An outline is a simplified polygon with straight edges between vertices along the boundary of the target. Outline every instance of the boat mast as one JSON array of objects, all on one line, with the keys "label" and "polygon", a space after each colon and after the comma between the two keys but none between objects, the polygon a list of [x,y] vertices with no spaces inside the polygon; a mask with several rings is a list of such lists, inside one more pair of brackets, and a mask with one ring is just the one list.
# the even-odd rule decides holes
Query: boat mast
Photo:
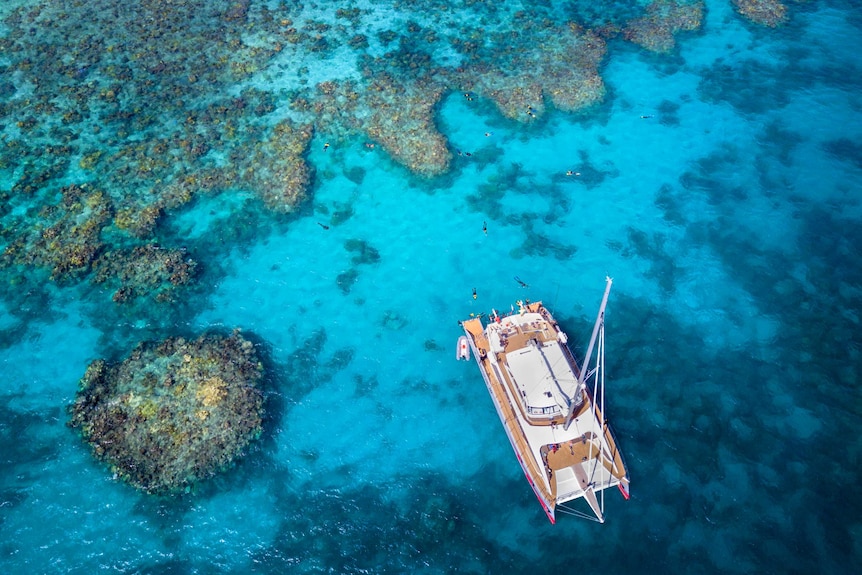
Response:
[{"label": "boat mast", "polygon": [[603,323],[605,310],[609,294],[612,284],[612,278],[606,276],[606,286],[595,324],[592,333],[591,339],[586,352],[585,358],[581,366],[579,377],[577,383],[575,395],[569,405],[569,412],[566,418],[564,429],[568,430],[574,418],[575,410],[579,407],[580,402],[574,400],[585,388],[585,381],[589,368],[589,364],[598,333]]}]

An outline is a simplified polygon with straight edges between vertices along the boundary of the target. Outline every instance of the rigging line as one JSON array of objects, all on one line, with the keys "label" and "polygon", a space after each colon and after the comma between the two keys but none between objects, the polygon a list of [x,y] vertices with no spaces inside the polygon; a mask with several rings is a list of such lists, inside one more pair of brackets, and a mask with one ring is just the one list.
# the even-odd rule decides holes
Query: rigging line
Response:
[{"label": "rigging line", "polygon": [[[601,359],[602,363],[601,382],[601,407],[603,436],[605,431],[610,432],[610,428],[608,422],[608,417],[605,404],[605,376],[604,361],[605,339],[604,324],[602,324],[601,337]],[[618,452],[618,447],[615,441],[611,455],[610,464],[612,469],[611,474],[613,477],[613,470],[620,471],[617,469],[616,456]]]},{"label": "rigging line", "polygon": [[[565,362],[566,366],[568,363],[565,350],[563,348],[563,344],[557,339],[552,341],[554,341],[557,345],[559,349],[560,353],[559,357],[555,360],[553,364],[549,364],[552,369],[556,367],[560,362]],[[540,344],[539,347],[544,356],[544,344]]]},{"label": "rigging line", "polygon": [[541,346],[536,346],[542,358],[544,365],[549,369],[549,373],[539,381],[544,381],[546,378],[550,378],[553,383],[555,384],[558,391],[567,402],[572,400],[561,386],[561,380],[557,378],[554,372],[554,368],[560,360],[559,358],[552,366],[548,360],[547,356]]},{"label": "rigging line", "polygon": [[556,374],[557,365],[561,362],[565,362],[569,372],[574,376],[575,375],[568,363],[566,356],[561,343],[557,341],[560,351],[560,356],[551,364],[548,360],[548,358],[544,351],[544,345],[538,343],[537,348],[543,360],[539,360],[547,369],[547,374],[536,381],[535,385],[530,387],[529,390],[533,391],[540,385],[553,383],[567,403],[573,401],[574,397],[577,393],[577,389],[573,390],[574,394],[571,398],[568,392],[564,390],[561,384],[566,383],[575,383],[578,379],[562,378],[558,378]]},{"label": "rigging line", "polygon": [[[601,353],[602,340],[601,335],[603,331],[603,320],[600,327],[599,349],[596,358],[596,369],[592,372],[588,371],[589,377],[595,376],[593,384],[593,391],[591,404],[591,422],[595,421],[596,404],[597,396],[597,388],[599,377],[598,370],[599,372],[599,365]],[[589,453],[591,459],[592,457],[592,449],[593,445],[591,441]],[[595,473],[595,465],[592,472]],[[585,369],[589,368],[585,365]]]},{"label": "rigging line", "polygon": [[[600,406],[602,419],[601,426],[601,433],[602,441],[604,441],[608,429],[604,423],[607,417],[605,411],[604,399],[605,381],[605,340],[604,317],[600,330],[599,353],[601,370],[599,375],[601,379],[600,387],[601,391],[601,401]],[[604,488],[601,493],[601,506],[599,506],[604,514]],[[602,466],[604,465],[605,451],[601,449]],[[612,481],[613,477],[613,473],[609,471],[610,476],[608,483]]]},{"label": "rigging line", "polygon": [[567,507],[562,504],[557,504],[556,508],[558,512],[569,515],[589,520],[600,523],[600,520],[594,515],[589,515],[576,509]]},{"label": "rigging line", "polygon": [[[560,349],[560,355],[554,363],[552,367],[556,367],[560,362],[566,360],[566,356],[565,352],[562,347],[563,345],[559,340],[559,334],[555,340]],[[560,329],[558,333],[564,333]],[[565,362],[568,364],[568,361]]]},{"label": "rigging line", "polygon": [[[604,407],[604,322],[603,319],[600,327],[596,362],[595,377],[593,389],[592,416],[591,422],[596,422],[595,412],[597,408],[601,411],[603,420],[605,418]],[[595,463],[593,464],[590,476],[590,482],[594,484],[595,474],[600,464],[604,469],[605,453],[603,446],[605,439],[605,427],[603,422],[601,422],[600,429],[601,434],[599,439],[598,456]],[[594,442],[591,440],[589,454],[591,459]],[[598,397],[601,397],[601,406],[598,405]],[[598,387],[600,378],[601,378],[601,388]],[[601,396],[597,395],[600,390]],[[612,471],[608,473],[613,476]],[[602,502],[602,512],[604,510]]]},{"label": "rigging line", "polygon": [[605,426],[606,428],[607,414],[605,408],[605,339],[604,318],[603,318],[600,335],[600,352],[602,369],[601,370],[601,400],[600,407],[603,421],[602,423],[603,435]]}]

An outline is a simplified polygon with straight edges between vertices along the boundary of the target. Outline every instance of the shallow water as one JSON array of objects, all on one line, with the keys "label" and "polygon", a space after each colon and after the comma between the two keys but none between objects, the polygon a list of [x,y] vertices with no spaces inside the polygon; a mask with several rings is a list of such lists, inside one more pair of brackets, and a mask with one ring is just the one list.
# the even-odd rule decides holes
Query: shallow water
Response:
[{"label": "shallow water", "polygon": [[[313,170],[306,199],[285,214],[265,208],[252,179],[234,179],[165,209],[155,228],[141,239],[105,227],[101,239],[123,245],[154,241],[187,254],[200,264],[199,276],[164,303],[145,296],[123,305],[111,302],[114,285],[93,284],[86,274],[55,282],[45,263],[4,265],[0,317],[0,363],[6,384],[0,390],[0,566],[8,573],[419,572],[512,573],[570,567],[586,557],[601,572],[772,573],[856,573],[862,566],[862,501],[859,496],[860,347],[862,147],[860,143],[860,8],[857,2],[788,4],[789,21],[774,29],[749,22],[725,2],[707,2],[699,30],[679,33],[670,53],[654,53],[614,36],[598,69],[606,91],[600,103],[572,113],[547,105],[534,121],[506,118],[488,97],[464,98],[462,87],[450,84],[434,110],[433,125],[447,139],[451,162],[440,176],[416,176],[384,146],[321,113],[303,158]],[[34,51],[0,53],[4,68],[2,134],[3,249],[46,216],[40,206],[56,203],[60,186],[88,181],[124,207],[156,196],[154,179],[198,175],[227,158],[235,160],[281,119],[295,115],[292,92],[328,80],[363,77],[347,54],[363,47],[335,43],[365,32],[373,58],[388,52],[378,31],[433,28],[425,2],[358,3],[363,15],[352,22],[324,1],[290,9],[277,2],[213,2],[191,17],[195,2],[177,3],[176,22],[190,21],[189,46],[211,46],[197,72],[209,82],[192,83],[181,107],[164,94],[165,121],[119,114],[93,135],[112,97],[102,92],[81,95],[91,116],[64,124],[61,111],[22,103],[43,88],[19,62],[55,56],[36,50],[50,23],[84,17],[70,2],[68,19],[15,17],[14,7],[52,4],[23,0],[0,7],[0,34]],[[178,497],[151,497],[117,481],[66,423],[80,378],[95,358],[124,359],[138,341],[236,328],[255,341],[266,367],[267,416],[263,436],[234,467]],[[630,468],[632,499],[609,495],[604,526],[564,517],[551,527],[525,484],[475,366],[453,361],[459,319],[528,297],[549,304],[583,354],[606,274],[615,278],[607,315],[608,411]],[[266,95],[248,97],[260,110],[197,116],[202,135],[225,134],[196,164],[167,144],[177,163],[126,174],[123,165],[144,162],[130,144],[183,123],[178,112],[238,94],[250,84]],[[234,36],[249,46],[266,42],[265,6],[294,22],[329,22],[330,46],[303,51],[313,37],[268,56],[235,49]],[[515,12],[468,2],[449,5],[445,18],[500,33],[515,25]],[[134,82],[162,73],[166,88],[188,75],[165,54],[166,71],[143,73],[131,57],[119,111],[154,93]],[[426,42],[435,65],[444,67],[461,57],[443,42]],[[578,3],[547,2],[529,12],[572,18]],[[83,82],[112,72],[100,63],[63,69]],[[232,76],[218,49],[258,67]],[[608,18],[627,19],[643,13],[643,6],[608,6]],[[238,7],[248,8],[245,19],[207,18]],[[33,152],[53,142],[75,148],[52,155]],[[80,159],[102,146],[95,171]],[[209,45],[209,25],[218,23],[219,42]],[[84,24],[70,46],[95,33]],[[164,33],[162,48],[184,34]],[[425,131],[406,141],[421,147]]]}]

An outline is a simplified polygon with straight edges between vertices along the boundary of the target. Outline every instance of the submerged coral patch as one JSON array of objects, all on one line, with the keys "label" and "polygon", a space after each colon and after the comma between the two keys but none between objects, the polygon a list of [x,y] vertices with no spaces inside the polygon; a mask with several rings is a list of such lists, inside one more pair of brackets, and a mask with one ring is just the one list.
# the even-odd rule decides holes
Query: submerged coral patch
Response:
[{"label": "submerged coral patch", "polygon": [[354,283],[358,280],[359,272],[355,268],[351,268],[339,274],[336,278],[336,283],[344,295],[349,294]]},{"label": "submerged coral patch", "polygon": [[351,259],[354,264],[372,264],[380,261],[379,251],[364,240],[355,238],[346,240],[344,244],[346,250],[354,254]]},{"label": "submerged coral patch", "polygon": [[598,67],[607,50],[604,40],[596,34],[573,23],[556,24],[540,17],[532,17],[526,13],[519,13],[523,19],[515,43],[512,34],[490,34],[469,53],[468,63],[453,72],[453,79],[465,87],[493,100],[502,114],[508,118],[527,123],[543,113],[547,99],[559,109],[570,112],[582,109],[601,100],[605,93],[604,83],[598,74]]},{"label": "submerged coral patch", "polygon": [[[285,119],[263,120],[276,109],[273,94],[248,86],[231,89],[260,70],[281,50],[280,39],[265,35],[243,41],[241,29],[255,3],[245,0],[205,3],[194,0],[148,0],[120,9],[113,0],[65,3],[37,0],[5,11],[0,24],[0,51],[3,55],[0,114],[0,229],[9,231],[0,240],[0,267],[47,268],[55,281],[81,281],[104,253],[124,254],[135,239],[152,239],[162,222],[201,195],[250,191],[275,212],[290,212],[304,197],[312,172],[301,158],[311,134],[310,126]],[[256,18],[264,19],[269,12],[257,3]],[[134,291],[147,291],[146,282],[134,286]],[[124,301],[128,289],[119,292],[117,300]],[[132,273],[120,272],[124,285]],[[169,270],[172,283],[181,278]]]},{"label": "submerged coral patch", "polygon": [[129,249],[123,249],[106,252],[93,265],[95,272],[92,282],[97,283],[107,282],[110,286],[119,284],[111,299],[121,304],[136,296],[150,295],[157,301],[169,301],[178,287],[189,284],[196,274],[197,262],[185,254],[184,250],[163,248],[155,244],[150,244]]},{"label": "submerged coral patch", "polygon": [[733,0],[733,3],[739,13],[754,22],[765,26],[776,27],[786,22],[788,17],[786,5],[778,0]]},{"label": "submerged coral patch", "polygon": [[110,221],[112,210],[111,203],[101,191],[90,188],[86,184],[81,186],[73,185],[65,186],[59,192],[60,202],[45,205],[40,209],[34,226],[15,237],[8,243],[0,256],[0,269],[15,265],[31,266],[51,269],[51,279],[58,281],[74,280],[86,275],[102,247],[101,231]]},{"label": "submerged coral patch", "polygon": [[302,157],[312,136],[312,131],[310,125],[294,126],[289,122],[283,121],[274,127],[269,138],[261,144],[252,146],[248,149],[237,149],[232,158],[234,164],[242,166],[240,181],[259,196],[267,207],[276,212],[290,212],[303,200],[311,177],[311,169]]},{"label": "submerged coral patch", "polygon": [[235,332],[228,337],[206,334],[193,341],[182,338],[169,338],[159,343],[140,343],[125,360],[115,364],[96,359],[87,369],[71,409],[71,426],[80,430],[96,458],[109,463],[116,476],[149,493],[172,493],[181,491],[225,468],[241,455],[249,442],[260,435],[264,404],[260,383],[263,369],[252,343]]},{"label": "submerged coral patch", "polygon": [[623,31],[624,37],[628,40],[648,50],[655,52],[668,52],[675,47],[675,34],[681,31],[692,31],[701,27],[704,9],[703,3],[698,1],[691,3],[685,1],[667,0],[657,0],[649,5],[644,16],[631,20]]}]

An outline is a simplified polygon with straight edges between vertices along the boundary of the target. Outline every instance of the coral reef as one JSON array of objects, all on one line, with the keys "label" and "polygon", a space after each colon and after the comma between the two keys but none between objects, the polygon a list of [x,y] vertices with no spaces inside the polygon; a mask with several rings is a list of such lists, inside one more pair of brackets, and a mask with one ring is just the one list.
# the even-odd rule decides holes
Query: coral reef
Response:
[{"label": "coral reef", "polygon": [[140,343],[125,360],[114,365],[98,359],[87,367],[71,410],[70,426],[79,429],[97,458],[108,463],[116,476],[147,492],[163,494],[179,492],[225,468],[241,455],[248,443],[260,435],[264,402],[260,384],[263,368],[251,343],[235,331],[230,337],[206,334],[193,341],[173,337],[158,343]]},{"label": "coral reef", "polygon": [[[20,99],[21,82],[5,82],[0,89],[12,97],[0,112],[18,117],[16,134],[5,145],[36,155],[47,143],[65,147],[59,158],[98,179],[117,207],[118,226],[146,238],[161,215],[193,197],[195,186],[186,186],[183,196],[163,197],[174,182],[208,170],[222,190],[242,185],[253,189],[269,206],[283,212],[302,199],[311,175],[300,158],[307,152],[310,130],[332,129],[345,135],[359,133],[378,143],[397,161],[417,173],[432,176],[447,171],[451,157],[444,136],[435,128],[433,114],[438,101],[449,92],[468,90],[493,100],[506,117],[526,122],[543,114],[546,98],[561,110],[574,111],[602,99],[605,90],[597,68],[606,51],[603,39],[625,28],[626,37],[650,49],[665,50],[673,44],[673,32],[697,28],[702,16],[702,2],[656,0],[644,10],[638,2],[621,2],[596,10],[589,6],[493,6],[469,1],[448,3],[445,11],[430,10],[427,2],[394,2],[395,9],[417,20],[391,21],[392,29],[380,29],[376,9],[323,3],[310,12],[284,2],[276,7],[244,0],[223,0],[202,11],[197,0],[149,0],[125,12],[106,0],[88,3],[86,23],[81,24],[81,6],[59,6],[45,1],[14,11],[3,23],[14,32],[0,40],[0,48],[11,57],[5,72],[27,78],[30,97]],[[279,110],[273,94],[250,86],[265,86],[286,67],[296,76],[289,87],[295,113],[280,119],[282,125],[267,139],[265,117]],[[322,64],[345,47],[355,59],[307,88],[311,65]],[[294,134],[298,149],[271,170],[267,164],[277,158],[283,133]]]},{"label": "coral reef", "polygon": [[704,7],[702,1],[690,2],[674,0],[656,0],[647,7],[645,15],[630,21],[624,29],[623,34],[626,39],[648,50],[661,53],[671,51],[675,46],[675,34],[680,31],[691,31],[700,28],[702,23]]},{"label": "coral reef", "polygon": [[[219,28],[221,18],[190,0],[151,0],[121,12],[113,2],[97,0],[86,5],[87,17],[82,21],[81,7],[38,3],[30,10],[20,9],[4,22],[15,31],[0,40],[5,53],[11,55],[9,74],[21,73],[29,83],[29,98],[12,98],[9,111],[20,115],[17,136],[32,144],[29,156],[36,156],[43,143],[63,142],[67,159],[80,158],[76,164],[86,174],[97,177],[121,209],[128,198],[149,190],[149,204],[158,200],[163,185],[202,166],[199,160],[223,139],[211,136],[214,128],[222,135],[238,128],[237,116],[258,112],[261,106],[253,89],[242,93],[228,105],[212,101],[212,91],[248,77],[257,70],[278,50],[277,45],[253,47],[239,40],[239,33]],[[233,21],[242,18],[242,1],[226,7],[223,18]],[[222,115],[209,114],[210,124],[201,126],[193,120],[221,106],[227,108]],[[30,27],[40,30],[37,37],[19,33]]]},{"label": "coral reef", "polygon": [[255,192],[262,200],[267,207],[276,212],[291,212],[304,198],[309,185],[312,172],[302,156],[312,136],[312,129],[310,125],[296,127],[287,121],[282,121],[274,127],[269,138],[250,150],[237,149],[232,156],[234,165],[240,166],[240,182]]},{"label": "coral reef", "polygon": [[408,79],[397,79],[386,67],[382,60],[370,60],[365,69],[365,88],[352,81],[329,81],[319,84],[312,95],[306,94],[294,100],[293,107],[301,111],[312,111],[320,130],[335,135],[341,140],[360,138],[388,153],[393,159],[417,174],[430,177],[444,173],[448,170],[451,159],[447,140],[436,128],[433,118],[434,110],[444,93],[444,85],[428,76]]},{"label": "coral reef", "polygon": [[0,257],[0,268],[18,265],[47,268],[51,270],[51,279],[58,281],[77,279],[86,275],[103,246],[100,235],[102,230],[111,220],[112,206],[102,191],[93,189],[85,184],[65,186],[59,191],[61,198],[59,203],[46,204],[39,210],[37,223],[9,242]]},{"label": "coral reef", "polygon": [[434,126],[433,111],[443,94],[443,87],[435,82],[425,79],[409,83],[406,90],[388,74],[381,73],[374,76],[364,99],[365,103],[370,111],[363,125],[363,129],[368,136],[382,145],[396,161],[406,166],[415,173],[430,176],[439,174],[448,170],[451,155],[447,148],[447,140]]},{"label": "coral reef", "polygon": [[598,74],[598,66],[606,51],[605,41],[594,33],[573,23],[562,24],[519,11],[513,16],[521,22],[517,35],[505,32],[478,35],[476,43],[468,48],[467,61],[451,75],[465,89],[493,100],[502,114],[517,121],[528,122],[544,113],[546,97],[559,109],[571,112],[588,106],[602,99],[604,95],[604,85]]},{"label": "coral reef", "polygon": [[[81,280],[88,275],[99,258],[99,282],[111,268],[120,284],[115,300],[124,302],[131,279],[142,274],[126,270],[130,246],[157,242],[162,222],[202,195],[250,192],[274,213],[294,213],[310,192],[314,174],[308,158],[313,135],[334,145],[363,142],[371,150],[383,152],[415,174],[432,178],[450,170],[453,154],[434,120],[440,101],[453,94],[493,102],[504,117],[527,124],[543,116],[549,107],[573,113],[603,99],[606,89],[599,73],[609,38],[620,35],[654,52],[671,50],[676,32],[698,28],[703,16],[702,0],[656,0],[649,5],[629,0],[598,6],[587,3],[490,3],[460,0],[443,4],[418,0],[359,5],[320,1],[312,10],[298,3],[239,0],[147,0],[122,9],[112,0],[58,3],[51,0],[35,0],[4,12],[0,38],[0,181],[9,183],[0,192],[0,246],[5,264],[49,268],[56,279]],[[79,188],[87,191],[98,206],[57,205],[57,197]],[[743,14],[774,14],[776,2],[736,0]],[[133,288],[134,293],[166,292],[145,281]],[[148,274],[173,276],[162,263]]]},{"label": "coral reef", "polygon": [[112,300],[118,303],[127,301],[131,298],[150,294],[157,302],[170,301],[177,287],[189,284],[196,276],[197,263],[182,250],[162,248],[155,244],[121,248],[113,248],[103,240],[103,232],[117,221],[112,204],[103,192],[87,184],[65,186],[59,191],[60,201],[55,204],[47,204],[39,210],[37,223],[31,227],[19,226],[24,232],[10,239],[0,256],[0,270],[16,266],[50,269],[50,279],[59,283],[67,283],[89,277],[93,283],[119,284]]},{"label": "coral reef", "polygon": [[733,3],[739,13],[754,22],[769,27],[776,27],[786,22],[788,17],[786,5],[779,0],[733,0]]},{"label": "coral reef", "polygon": [[[9,11],[3,20],[0,50],[4,55],[0,92],[5,94],[0,110],[0,179],[11,187],[0,191],[5,206],[0,212],[0,267],[48,268],[54,281],[79,281],[90,276],[97,284],[112,275],[121,285],[113,298],[120,303],[133,295],[153,293],[158,301],[172,300],[170,287],[188,282],[195,275],[187,257],[158,258],[148,247],[132,248],[140,239],[152,239],[162,218],[204,193],[217,193],[243,186],[258,194],[271,208],[285,212],[302,199],[310,175],[300,156],[311,135],[308,129],[287,130],[283,124],[272,129],[256,122],[275,108],[270,94],[248,87],[225,99],[226,87],[252,75],[279,50],[277,43],[252,46],[240,40],[241,32],[222,26],[225,19],[233,26],[246,22],[250,2],[233,1],[221,11],[201,10],[198,2],[190,0],[148,0],[124,11],[108,0],[80,4],[37,1]],[[129,262],[131,255],[144,256],[139,262]],[[90,274],[98,260],[98,272]]]},{"label": "coral reef", "polygon": [[570,112],[582,109],[602,99],[605,86],[597,72],[607,47],[601,37],[572,23],[559,23],[519,11],[512,16],[519,21],[518,42],[512,42],[512,33],[467,31],[450,39],[452,47],[464,56],[458,66],[438,64],[433,55],[441,41],[435,34],[416,25],[408,26],[408,36],[401,36],[397,49],[385,53],[384,58],[361,58],[362,80],[325,81],[310,89],[297,92],[292,103],[294,110],[311,114],[319,130],[345,139],[354,135],[375,142],[395,160],[419,175],[434,176],[447,172],[452,158],[447,141],[434,124],[434,113],[441,98],[457,89],[470,100],[483,97],[492,100],[503,115],[518,122],[530,122],[544,113],[548,101],[559,109]]},{"label": "coral reef", "polygon": [[198,265],[194,259],[188,257],[183,250],[162,248],[155,243],[131,248],[106,251],[93,264],[94,274],[91,280],[95,283],[119,284],[112,298],[116,303],[122,303],[139,296],[150,295],[157,301],[167,301],[172,299],[177,287],[189,284],[195,277]]}]

